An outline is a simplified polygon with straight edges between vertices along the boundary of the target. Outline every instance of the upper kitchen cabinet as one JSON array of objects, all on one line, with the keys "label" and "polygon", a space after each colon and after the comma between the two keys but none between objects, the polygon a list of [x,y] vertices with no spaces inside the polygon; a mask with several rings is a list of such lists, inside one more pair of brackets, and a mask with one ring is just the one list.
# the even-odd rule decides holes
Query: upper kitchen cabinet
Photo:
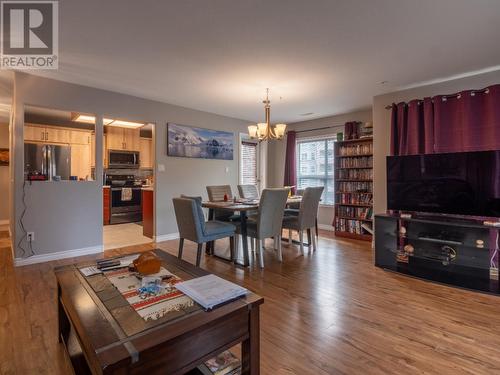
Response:
[{"label": "upper kitchen cabinet", "polygon": [[130,129],[112,125],[106,127],[106,135],[107,149],[111,150],[140,151],[140,129]]},{"label": "upper kitchen cabinet", "polygon": [[140,168],[152,169],[153,167],[154,162],[153,149],[153,143],[151,138],[145,138],[141,137],[140,140]]},{"label": "upper kitchen cabinet", "polygon": [[26,178],[31,181],[62,181],[66,180],[81,181],[93,180],[92,161],[95,157],[95,151],[92,146],[91,142],[95,127],[93,122],[85,121],[86,118],[94,118],[94,116],[75,114],[74,112],[51,109],[27,105],[25,109],[24,144],[24,161]]}]

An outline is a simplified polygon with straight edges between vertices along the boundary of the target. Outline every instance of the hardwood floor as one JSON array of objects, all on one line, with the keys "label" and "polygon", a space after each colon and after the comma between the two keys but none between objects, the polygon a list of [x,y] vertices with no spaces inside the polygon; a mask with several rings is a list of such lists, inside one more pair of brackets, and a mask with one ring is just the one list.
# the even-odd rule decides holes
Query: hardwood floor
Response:
[{"label": "hardwood floor", "polygon": [[[261,310],[261,374],[500,374],[500,298],[442,286],[386,272],[373,266],[371,249],[368,243],[332,238],[330,233],[322,232],[317,252],[300,255],[297,247],[284,245],[284,262],[280,264],[270,248],[266,253],[264,270],[252,266],[248,269],[239,268],[216,258],[205,258],[201,267],[247,287],[266,298]],[[0,295],[0,374],[67,374],[71,372],[56,338],[56,305],[55,280],[52,270],[55,265],[73,263],[75,259],[14,268],[8,246],[5,241],[0,243]],[[148,249],[153,245],[139,245],[138,247],[107,251],[106,256]],[[178,241],[167,241],[156,246],[176,255]],[[187,243],[184,253],[187,261],[195,262],[195,247]]]}]

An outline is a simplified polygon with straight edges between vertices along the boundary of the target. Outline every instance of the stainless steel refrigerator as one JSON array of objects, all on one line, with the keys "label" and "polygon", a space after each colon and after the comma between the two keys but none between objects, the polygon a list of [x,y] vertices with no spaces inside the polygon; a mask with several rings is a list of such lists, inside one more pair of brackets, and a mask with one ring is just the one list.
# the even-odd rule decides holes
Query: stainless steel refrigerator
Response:
[{"label": "stainless steel refrigerator", "polygon": [[67,146],[39,144],[24,143],[24,157],[25,173],[33,174],[38,173],[46,176],[48,180],[54,180],[54,176],[60,176],[61,180],[69,180],[71,172],[71,147]]}]

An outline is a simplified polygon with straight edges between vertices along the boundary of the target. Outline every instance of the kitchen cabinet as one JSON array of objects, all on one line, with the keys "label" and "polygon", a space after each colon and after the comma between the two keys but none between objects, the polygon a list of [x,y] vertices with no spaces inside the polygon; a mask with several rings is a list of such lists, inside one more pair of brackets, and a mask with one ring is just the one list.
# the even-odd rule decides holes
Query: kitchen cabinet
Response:
[{"label": "kitchen cabinet", "polygon": [[[91,166],[95,168],[96,152],[95,133],[92,133],[91,138],[90,136],[91,154]],[[107,159],[106,144],[106,140],[107,136],[105,134],[104,136],[102,145],[103,161],[104,168],[107,168]]]},{"label": "kitchen cabinet", "polygon": [[140,133],[139,129],[129,129],[117,127],[110,126],[106,127],[107,143],[107,150],[119,150],[136,151],[140,151]]},{"label": "kitchen cabinet", "polygon": [[91,148],[90,144],[71,144],[71,175],[76,176],[80,179],[87,179],[91,177]]},{"label": "kitchen cabinet", "polygon": [[61,143],[70,143],[70,135],[72,131],[67,129],[61,128],[63,129],[54,128],[50,127],[46,127],[45,130],[45,140],[46,142]]},{"label": "kitchen cabinet", "polygon": [[110,223],[110,188],[108,187],[104,187],[103,190],[103,225],[109,225]]},{"label": "kitchen cabinet", "polygon": [[152,188],[142,188],[142,207],[143,229],[143,234],[145,237],[154,238],[154,192]]},{"label": "kitchen cabinet", "polygon": [[140,168],[153,168],[154,160],[152,139],[150,138],[142,138],[141,136],[140,141]]},{"label": "kitchen cabinet", "polygon": [[70,143],[73,144],[90,144],[91,142],[90,138],[91,138],[92,131],[78,130],[71,130],[70,133]]},{"label": "kitchen cabinet", "polygon": [[24,130],[24,140],[26,141],[39,142],[43,142],[45,139],[45,127],[25,125]]},{"label": "kitchen cabinet", "polygon": [[91,131],[87,130],[74,130],[70,128],[45,126],[36,124],[27,124],[24,128],[24,137],[25,141],[38,142],[55,143],[78,144],[90,144],[90,139]]}]

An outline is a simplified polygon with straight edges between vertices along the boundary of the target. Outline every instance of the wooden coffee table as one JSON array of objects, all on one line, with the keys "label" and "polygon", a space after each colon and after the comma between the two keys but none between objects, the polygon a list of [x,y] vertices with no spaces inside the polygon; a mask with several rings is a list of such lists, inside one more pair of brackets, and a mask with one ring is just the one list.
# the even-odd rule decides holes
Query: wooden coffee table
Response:
[{"label": "wooden coffee table", "polygon": [[[126,306],[108,286],[96,294],[96,284],[105,283],[104,277],[92,281],[81,274],[78,268],[89,264],[89,262],[75,265],[60,267],[55,270],[58,287],[59,327],[59,340],[64,344],[76,374],[184,374],[208,359],[237,344],[242,342],[242,374],[259,374],[260,369],[259,350],[259,308],[264,298],[252,293],[243,298],[222,306],[209,312],[199,309],[167,321],[146,321],[137,314],[130,305]],[[162,251],[157,249],[155,253],[160,256],[165,267],[184,280],[207,275],[205,271]]]}]

